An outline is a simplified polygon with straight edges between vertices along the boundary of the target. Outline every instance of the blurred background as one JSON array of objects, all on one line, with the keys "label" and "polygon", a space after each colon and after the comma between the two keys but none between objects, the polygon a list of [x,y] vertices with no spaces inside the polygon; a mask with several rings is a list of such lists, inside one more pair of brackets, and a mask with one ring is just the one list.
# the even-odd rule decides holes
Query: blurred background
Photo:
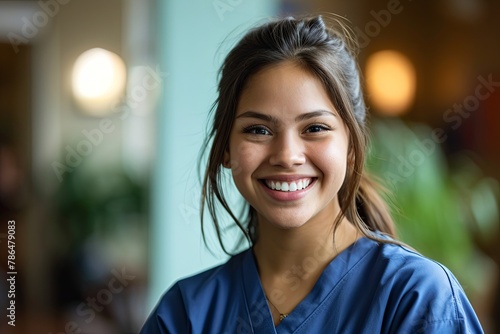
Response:
[{"label": "blurred background", "polygon": [[[499,228],[500,132],[500,2],[493,0],[440,0],[436,1],[386,0],[357,1],[341,0],[190,0],[44,0],[38,1],[0,1],[0,256],[0,333],[136,333],[161,295],[175,280],[227,260],[214,246],[211,254],[202,243],[199,222],[200,182],[196,166],[207,123],[207,114],[215,98],[217,71],[226,53],[247,28],[272,17],[308,13],[335,13],[347,18],[359,40],[359,61],[366,84],[366,96],[372,115],[370,124],[372,139],[367,168],[387,186],[400,237],[424,254],[443,263],[455,273],[474,306],[487,333],[500,333],[500,232]],[[14,269],[8,267],[9,245],[9,235],[15,235]],[[9,325],[5,310],[15,300],[15,327]],[[7,272],[16,271],[15,298],[7,297],[12,287]],[[15,230],[9,226],[8,221],[15,221]]]}]

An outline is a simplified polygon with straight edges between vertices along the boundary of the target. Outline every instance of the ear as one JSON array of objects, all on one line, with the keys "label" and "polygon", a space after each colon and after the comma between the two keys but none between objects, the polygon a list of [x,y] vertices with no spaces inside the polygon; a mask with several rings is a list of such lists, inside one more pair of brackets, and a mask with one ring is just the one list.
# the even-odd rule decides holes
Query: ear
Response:
[{"label": "ear", "polygon": [[226,150],[224,151],[223,164],[222,162],[223,167],[230,169],[231,167],[231,165],[230,160],[231,162],[229,150],[227,147]]}]

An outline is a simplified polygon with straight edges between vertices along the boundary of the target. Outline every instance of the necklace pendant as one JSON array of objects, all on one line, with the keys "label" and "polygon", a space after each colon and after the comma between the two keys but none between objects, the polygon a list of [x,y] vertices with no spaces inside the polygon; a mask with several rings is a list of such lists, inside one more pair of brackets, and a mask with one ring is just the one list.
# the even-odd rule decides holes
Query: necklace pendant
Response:
[{"label": "necklace pendant", "polygon": [[287,314],[281,314],[280,312],[280,321],[281,321],[287,317],[289,315]]}]

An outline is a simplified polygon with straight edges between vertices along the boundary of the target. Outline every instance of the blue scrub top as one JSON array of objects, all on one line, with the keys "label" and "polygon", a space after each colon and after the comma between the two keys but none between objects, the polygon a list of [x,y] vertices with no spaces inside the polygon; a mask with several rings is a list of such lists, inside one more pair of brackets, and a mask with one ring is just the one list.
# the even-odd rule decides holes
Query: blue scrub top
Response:
[{"label": "blue scrub top", "polygon": [[232,257],[227,263],[175,283],[162,298],[145,323],[140,334],[173,333],[256,333],[260,334],[273,333],[440,333],[483,333],[479,322],[463,290],[451,272],[442,265],[404,247],[393,244],[381,244],[367,238],[361,238],[333,259],[321,275],[311,291],[292,312],[275,327],[260,281],[254,256],[250,249]]}]

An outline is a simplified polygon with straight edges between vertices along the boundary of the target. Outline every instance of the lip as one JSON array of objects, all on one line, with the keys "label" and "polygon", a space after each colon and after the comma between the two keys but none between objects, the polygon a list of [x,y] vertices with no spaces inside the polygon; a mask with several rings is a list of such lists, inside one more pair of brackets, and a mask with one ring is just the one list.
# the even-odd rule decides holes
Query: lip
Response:
[{"label": "lip", "polygon": [[258,179],[261,180],[270,180],[283,181],[287,182],[294,181],[307,178],[316,179],[317,177],[309,175],[296,175],[298,174],[290,175],[286,175],[282,174],[280,175],[273,175],[260,178]]},{"label": "lip", "polygon": [[[259,183],[265,192],[267,194],[273,199],[279,201],[285,202],[298,200],[304,197],[313,187],[317,181],[317,177],[306,176],[302,175],[278,175],[259,179]],[[292,181],[306,178],[312,178],[311,182],[308,187],[303,189],[292,192],[285,192],[271,189],[267,187],[263,180],[291,181]]]}]

